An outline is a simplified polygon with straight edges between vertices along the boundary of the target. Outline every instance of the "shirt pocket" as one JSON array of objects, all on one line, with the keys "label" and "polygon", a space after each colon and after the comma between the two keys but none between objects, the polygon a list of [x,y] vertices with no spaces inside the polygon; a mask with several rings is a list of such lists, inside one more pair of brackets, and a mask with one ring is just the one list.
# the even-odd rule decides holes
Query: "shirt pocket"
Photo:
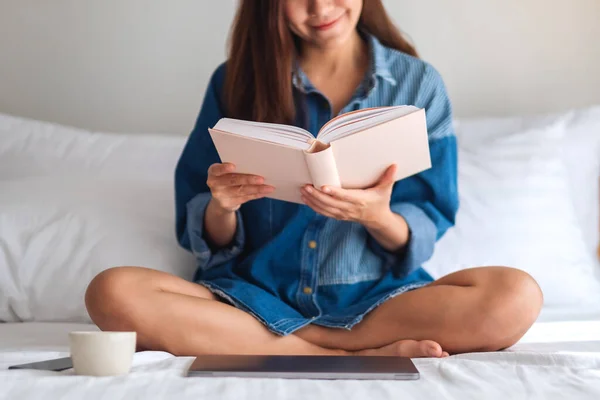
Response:
[{"label": "shirt pocket", "polygon": [[384,260],[373,252],[368,245],[368,233],[362,225],[350,222],[329,220],[325,225],[320,236],[322,240],[319,248],[318,285],[330,285],[353,284],[381,279],[389,269]]}]

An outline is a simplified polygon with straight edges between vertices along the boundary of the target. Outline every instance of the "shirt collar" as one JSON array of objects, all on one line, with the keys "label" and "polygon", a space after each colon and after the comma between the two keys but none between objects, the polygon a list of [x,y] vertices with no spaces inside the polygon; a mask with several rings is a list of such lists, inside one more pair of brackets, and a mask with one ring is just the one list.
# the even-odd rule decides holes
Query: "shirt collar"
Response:
[{"label": "shirt collar", "polygon": [[[366,37],[369,49],[370,57],[370,66],[368,74],[368,77],[374,78],[378,76],[394,86],[398,83],[391,72],[389,57],[387,57],[388,49],[380,43],[380,41],[373,35],[360,31]],[[294,86],[304,92],[309,92],[315,89],[304,72],[300,68],[298,60],[294,59],[292,78]]]},{"label": "shirt collar", "polygon": [[389,52],[387,48],[381,44],[375,36],[367,34],[369,44],[371,59],[371,71],[374,76],[378,76],[390,83],[394,87],[397,83],[391,72]]}]

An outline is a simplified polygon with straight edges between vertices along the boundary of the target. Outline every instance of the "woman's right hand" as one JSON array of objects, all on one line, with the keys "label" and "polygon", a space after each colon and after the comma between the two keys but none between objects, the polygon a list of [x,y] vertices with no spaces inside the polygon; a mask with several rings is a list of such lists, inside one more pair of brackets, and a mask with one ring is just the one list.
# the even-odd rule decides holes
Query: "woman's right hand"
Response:
[{"label": "woman's right hand", "polygon": [[207,184],[210,189],[214,205],[227,212],[234,212],[239,209],[241,205],[251,200],[262,198],[273,192],[275,188],[272,186],[264,184],[264,178],[260,176],[235,173],[235,165],[228,163],[215,163],[208,168],[208,175]]}]

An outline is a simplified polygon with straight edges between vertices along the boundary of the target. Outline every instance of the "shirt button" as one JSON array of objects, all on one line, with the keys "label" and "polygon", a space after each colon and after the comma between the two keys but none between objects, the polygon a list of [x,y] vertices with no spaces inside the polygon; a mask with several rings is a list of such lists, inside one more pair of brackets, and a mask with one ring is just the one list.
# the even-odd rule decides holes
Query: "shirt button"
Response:
[{"label": "shirt button", "polygon": [[317,246],[317,242],[313,240],[309,242],[308,245],[310,249],[315,249]]},{"label": "shirt button", "polygon": [[308,287],[304,287],[303,291],[304,293],[304,294],[308,295],[312,294],[313,291],[312,288]]}]

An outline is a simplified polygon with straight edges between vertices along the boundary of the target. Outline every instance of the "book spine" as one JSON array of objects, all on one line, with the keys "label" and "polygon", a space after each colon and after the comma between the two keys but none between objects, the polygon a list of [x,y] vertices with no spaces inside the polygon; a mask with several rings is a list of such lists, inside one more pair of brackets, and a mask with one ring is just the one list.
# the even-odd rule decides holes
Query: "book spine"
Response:
[{"label": "book spine", "polygon": [[312,183],[314,187],[319,189],[323,186],[341,187],[341,183],[336,164],[333,151],[331,145],[325,145],[317,141],[308,151],[304,152],[305,159],[312,179]]}]

